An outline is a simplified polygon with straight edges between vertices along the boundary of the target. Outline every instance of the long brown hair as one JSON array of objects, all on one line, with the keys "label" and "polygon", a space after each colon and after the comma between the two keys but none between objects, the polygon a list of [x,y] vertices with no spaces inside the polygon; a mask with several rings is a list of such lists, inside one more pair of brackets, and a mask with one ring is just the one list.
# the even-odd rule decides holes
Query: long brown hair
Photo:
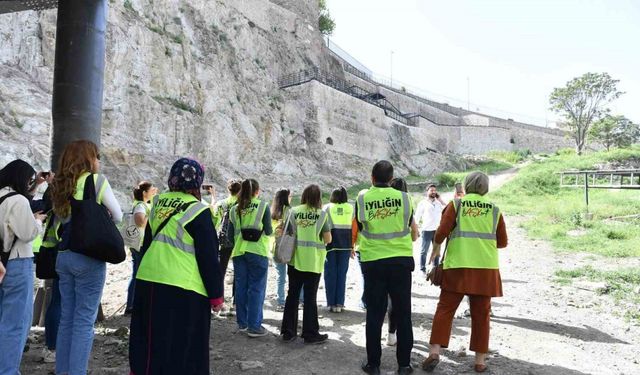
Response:
[{"label": "long brown hair", "polygon": [[259,189],[259,183],[254,179],[246,179],[242,182],[240,191],[238,197],[237,206],[237,210],[239,217],[244,210],[248,207],[255,194]]},{"label": "long brown hair", "polygon": [[313,184],[306,187],[303,191],[301,198],[301,204],[306,205],[310,208],[314,208],[318,209],[322,208],[322,198],[321,191],[318,185]]},{"label": "long brown hair", "polygon": [[55,177],[51,187],[51,197],[54,213],[60,217],[67,217],[70,213],[70,205],[69,200],[75,192],[77,181],[82,174],[87,172],[96,173],[95,166],[95,160],[99,158],[98,147],[93,142],[86,140],[80,140],[69,143],[64,149],[59,161]]}]

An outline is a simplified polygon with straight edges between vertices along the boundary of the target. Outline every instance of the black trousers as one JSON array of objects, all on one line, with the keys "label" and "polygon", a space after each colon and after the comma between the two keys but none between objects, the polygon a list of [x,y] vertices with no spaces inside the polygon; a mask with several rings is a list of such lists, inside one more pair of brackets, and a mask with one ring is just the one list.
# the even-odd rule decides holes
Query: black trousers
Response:
[{"label": "black trousers", "polygon": [[363,265],[363,269],[365,281],[365,295],[367,303],[366,320],[366,343],[368,364],[375,367],[380,366],[380,360],[382,351],[381,344],[382,327],[387,310],[388,299],[389,297],[393,305],[393,319],[397,327],[397,340],[396,356],[399,367],[409,366],[411,351],[413,347],[413,337],[411,317],[411,288],[412,284],[411,267],[401,264],[391,264],[374,261]]},{"label": "black trousers", "polygon": [[316,273],[299,271],[291,266],[287,266],[288,282],[289,284],[281,329],[281,334],[287,333],[293,336],[297,336],[298,320],[298,306],[301,289],[304,288],[304,304],[303,315],[302,338],[311,338],[319,335],[319,327],[317,307],[317,292],[321,274]]}]

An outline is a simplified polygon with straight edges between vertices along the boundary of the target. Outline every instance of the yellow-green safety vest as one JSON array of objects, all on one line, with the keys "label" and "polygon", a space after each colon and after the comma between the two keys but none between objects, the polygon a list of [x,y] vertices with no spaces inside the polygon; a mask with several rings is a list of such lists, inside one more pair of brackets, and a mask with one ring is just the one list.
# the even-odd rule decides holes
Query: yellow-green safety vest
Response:
[{"label": "yellow-green safety vest", "polygon": [[[327,212],[329,225],[331,230],[337,230],[332,232],[333,239],[331,244],[327,245],[327,251],[340,250],[351,250],[351,235],[352,223],[355,216],[354,206],[349,203],[329,203],[324,207],[324,211]],[[348,238],[339,239],[335,238],[334,234],[338,234]]]},{"label": "yellow-green safety vest", "polygon": [[[241,220],[238,216],[237,205],[233,206],[230,212],[230,220],[234,227],[234,247],[232,253],[232,257],[240,256],[247,252],[263,256],[268,257],[270,245],[269,236],[264,234],[262,221],[266,211],[267,203],[255,198],[250,202],[248,207],[243,210]],[[262,231],[260,239],[256,242],[247,241],[242,238],[241,229],[254,229]]]},{"label": "yellow-green safety vest", "polygon": [[366,262],[395,257],[413,257],[411,231],[409,226],[412,214],[411,201],[407,193],[388,187],[374,187],[360,193],[357,200],[357,217],[363,228],[358,232],[358,242],[361,262]]},{"label": "yellow-green safety vest", "polygon": [[447,269],[462,268],[499,269],[499,258],[496,233],[500,212],[499,208],[482,196],[477,194],[467,194],[464,198],[454,200],[454,208],[456,212],[456,226],[450,236],[443,268]]},{"label": "yellow-green safety vest", "polygon": [[[201,203],[192,195],[180,192],[170,192],[154,197],[149,220],[149,224],[154,237],[141,262],[137,275],[137,279],[169,285],[195,292],[203,296],[209,297],[201,278],[195,254],[194,239],[185,229],[188,224],[209,207]],[[156,233],[158,228],[176,209],[181,211],[172,216],[160,233]]]},{"label": "yellow-green safety vest", "polygon": [[296,229],[296,249],[293,257],[290,263],[296,270],[303,272],[311,272],[321,274],[323,270],[326,257],[326,250],[324,242],[321,238],[322,230],[327,220],[327,213],[321,209],[311,208],[306,205],[300,205],[292,208],[290,221],[293,222]]}]

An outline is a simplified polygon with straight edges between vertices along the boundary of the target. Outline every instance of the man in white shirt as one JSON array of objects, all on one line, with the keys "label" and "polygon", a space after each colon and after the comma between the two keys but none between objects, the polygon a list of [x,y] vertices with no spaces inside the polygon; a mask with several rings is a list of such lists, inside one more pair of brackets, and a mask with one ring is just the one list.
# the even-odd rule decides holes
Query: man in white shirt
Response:
[{"label": "man in white shirt", "polygon": [[[420,261],[420,267],[421,271],[426,272],[426,261],[428,252],[434,236],[435,232],[439,225],[441,219],[441,215],[446,205],[437,192],[436,185],[430,184],[427,188],[426,195],[426,199],[422,200],[417,207],[416,216],[418,225],[421,231],[422,241]],[[439,258],[434,259],[434,264],[439,263]]]}]

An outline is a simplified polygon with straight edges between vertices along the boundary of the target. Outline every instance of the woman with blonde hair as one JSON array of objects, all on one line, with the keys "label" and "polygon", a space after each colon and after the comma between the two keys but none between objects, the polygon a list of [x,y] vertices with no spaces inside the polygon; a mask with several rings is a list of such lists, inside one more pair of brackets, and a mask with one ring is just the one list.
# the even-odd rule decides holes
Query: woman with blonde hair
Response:
[{"label": "woman with blonde hair", "polygon": [[451,333],[453,318],[457,308],[465,295],[469,296],[472,323],[470,350],[476,352],[474,371],[484,373],[487,369],[485,362],[486,354],[489,350],[489,335],[491,298],[503,296],[499,264],[498,249],[506,247],[508,242],[505,224],[500,210],[485,197],[489,187],[489,177],[481,172],[472,172],[465,179],[464,186],[466,194],[463,198],[454,200],[446,207],[435,235],[435,248],[430,260],[440,255],[440,245],[449,236],[443,263],[443,276],[438,306],[434,316],[430,341],[431,346],[429,356],[422,362],[422,368],[428,372],[433,371],[439,362],[441,348],[448,346]]},{"label": "woman with blonde hair", "polygon": [[56,271],[59,276],[59,286],[61,298],[61,315],[56,347],[56,374],[86,374],[94,336],[93,326],[96,318],[106,276],[106,262],[75,252],[70,246],[71,228],[71,199],[82,200],[85,183],[92,178],[95,186],[96,201],[105,206],[110,213],[114,222],[120,222],[122,218],[121,209],[106,178],[98,172],[100,168],[100,156],[97,145],[85,139],[69,143],[63,151],[58,164],[58,169],[51,187],[51,196],[55,218],[62,223],[62,227],[56,266]]}]

